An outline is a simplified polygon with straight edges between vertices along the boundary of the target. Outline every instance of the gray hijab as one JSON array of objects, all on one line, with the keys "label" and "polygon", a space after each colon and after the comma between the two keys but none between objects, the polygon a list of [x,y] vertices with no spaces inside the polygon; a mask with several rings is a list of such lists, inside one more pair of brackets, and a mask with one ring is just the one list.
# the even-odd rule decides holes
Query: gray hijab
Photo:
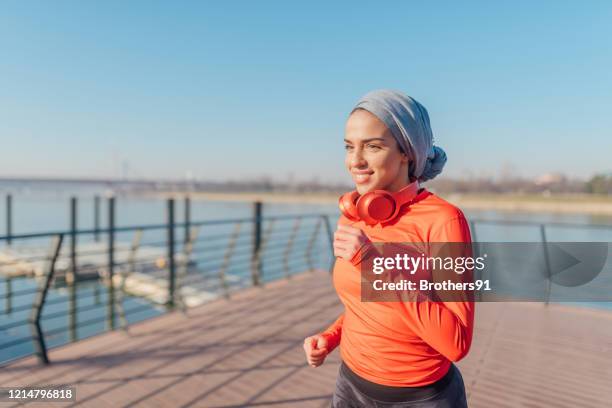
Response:
[{"label": "gray hijab", "polygon": [[370,92],[362,97],[353,110],[364,109],[378,117],[390,130],[404,153],[408,154],[412,160],[409,169],[409,175],[422,182],[432,179],[440,174],[447,160],[446,154],[442,148],[433,145],[434,141],[427,110],[419,102],[399,91],[383,89]]}]

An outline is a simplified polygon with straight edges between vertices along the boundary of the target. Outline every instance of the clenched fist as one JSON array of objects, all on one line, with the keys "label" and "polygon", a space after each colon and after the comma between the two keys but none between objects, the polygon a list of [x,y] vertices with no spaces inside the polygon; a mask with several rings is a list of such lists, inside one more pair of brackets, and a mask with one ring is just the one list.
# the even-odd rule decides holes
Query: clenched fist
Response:
[{"label": "clenched fist", "polygon": [[368,245],[371,243],[369,239],[363,231],[355,227],[348,225],[339,225],[334,235],[334,242],[333,246],[334,250],[334,256],[350,261],[355,255],[364,245]]},{"label": "clenched fist", "polygon": [[326,357],[329,353],[328,348],[328,342],[326,338],[320,334],[308,337],[304,341],[304,349],[308,363],[311,367],[317,367],[321,365],[324,361]]}]

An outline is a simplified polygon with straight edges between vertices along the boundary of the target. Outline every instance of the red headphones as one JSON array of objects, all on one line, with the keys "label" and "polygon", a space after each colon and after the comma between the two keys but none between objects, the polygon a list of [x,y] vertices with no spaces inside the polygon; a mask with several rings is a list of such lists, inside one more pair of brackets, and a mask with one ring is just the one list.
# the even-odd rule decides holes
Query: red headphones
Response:
[{"label": "red headphones", "polygon": [[391,221],[397,216],[401,207],[415,198],[418,192],[419,186],[416,181],[394,193],[383,190],[376,190],[368,192],[360,196],[357,191],[352,191],[341,196],[339,200],[339,207],[342,213],[348,218],[353,221],[363,221],[369,225]]}]

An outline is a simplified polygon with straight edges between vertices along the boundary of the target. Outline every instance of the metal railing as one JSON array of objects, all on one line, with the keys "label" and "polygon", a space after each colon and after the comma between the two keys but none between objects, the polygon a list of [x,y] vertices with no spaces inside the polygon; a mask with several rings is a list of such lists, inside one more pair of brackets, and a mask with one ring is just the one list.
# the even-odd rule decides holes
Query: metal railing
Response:
[{"label": "metal railing", "polygon": [[[608,231],[612,232],[612,225],[608,224],[583,224],[564,222],[541,222],[526,220],[513,220],[483,219],[475,218],[470,220],[470,230],[473,243],[479,243],[477,228],[478,225],[486,225],[516,227],[527,227],[532,228],[533,236],[537,236],[543,250],[544,264],[547,274],[547,281],[546,296],[543,304],[548,306],[551,301],[552,283],[552,275],[550,254],[548,252],[548,244],[550,242],[549,230],[552,228],[560,228],[570,230],[591,230]],[[606,242],[611,241],[608,236]]]},{"label": "metal railing", "polygon": [[[108,226],[102,229],[97,223],[94,229],[77,229],[74,219],[70,230],[5,236],[0,236],[0,276],[4,277],[4,293],[0,293],[0,301],[5,304],[1,315],[9,322],[0,326],[0,333],[9,333],[0,337],[0,351],[31,344],[34,349],[27,354],[35,354],[43,365],[50,363],[47,351],[51,338],[56,345],[81,339],[79,332],[93,326],[99,327],[89,335],[118,328],[128,329],[130,319],[139,322],[138,314],[154,315],[176,309],[186,312],[188,308],[219,297],[229,298],[234,292],[250,286],[263,287],[267,282],[284,278],[290,279],[293,274],[308,270],[332,268],[323,264],[325,252],[333,260],[331,223],[327,214],[307,214],[262,217],[261,204],[256,204],[253,216],[239,219],[224,219],[193,222],[188,212],[184,222],[175,222],[175,200],[167,200],[165,224],[116,227],[115,222],[115,200],[111,197],[108,202]],[[25,355],[23,353],[7,358],[0,358],[0,362]],[[24,333],[28,326],[31,333]]]},{"label": "metal railing", "polygon": [[539,238],[539,242],[546,244],[549,240],[549,232],[551,228],[575,229],[586,230],[612,231],[612,224],[583,224],[564,222],[542,222],[526,220],[515,220],[483,219],[475,218],[470,220],[470,229],[472,241],[477,243],[479,240],[479,235],[477,231],[477,226],[480,225],[507,226],[512,227],[532,227]]},{"label": "metal railing", "polygon": [[[188,308],[217,297],[230,298],[234,292],[250,286],[261,287],[267,282],[278,279],[290,279],[294,273],[318,268],[331,270],[334,261],[332,220],[337,214],[306,214],[263,217],[261,204],[255,203],[253,217],[199,221],[191,221],[190,200],[185,200],[184,222],[176,222],[175,200],[167,200],[166,223],[116,227],[115,222],[115,198],[108,198],[108,227],[100,227],[99,219],[100,203],[97,198],[94,229],[78,229],[76,223],[76,201],[71,201],[71,230],[28,234],[12,234],[11,225],[7,225],[7,235],[0,237],[0,276],[4,277],[4,293],[0,293],[0,302],[4,302],[3,315],[11,317],[8,323],[0,325],[0,351],[30,343],[34,346],[30,354],[35,354],[41,363],[49,364],[47,350],[50,338],[57,344],[79,340],[79,329],[105,324],[93,334],[118,328],[128,330],[130,319],[138,321],[149,316],[178,308],[186,313]],[[547,243],[547,227],[612,229],[612,225],[598,225],[500,220],[471,219],[472,241],[477,242],[477,226],[486,224],[516,226],[530,226],[538,229],[540,242]],[[44,324],[66,318],[67,324],[44,329]],[[328,253],[330,264],[322,265]],[[29,327],[29,333],[14,333]],[[29,316],[20,316],[22,312],[30,312]],[[2,341],[7,337],[17,337],[7,341]]]}]

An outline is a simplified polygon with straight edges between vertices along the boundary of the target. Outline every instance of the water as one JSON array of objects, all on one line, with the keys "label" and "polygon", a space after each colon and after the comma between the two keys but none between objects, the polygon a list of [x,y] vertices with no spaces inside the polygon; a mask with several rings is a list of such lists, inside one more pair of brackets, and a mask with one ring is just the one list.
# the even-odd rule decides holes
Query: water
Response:
[{"label": "water", "polygon": [[[96,281],[77,284],[72,302],[71,291],[66,286],[50,289],[42,319],[43,328],[49,348],[103,332],[107,328],[108,292],[106,287]],[[43,191],[22,190],[13,196],[13,234],[47,231],[65,231],[69,229],[69,197],[75,193],[79,198],[77,224],[80,229],[91,229],[94,224],[94,194],[104,194],[103,190],[79,188],[71,191],[50,189]],[[292,274],[313,266],[327,269],[332,259],[324,229],[313,219],[303,221],[293,248],[287,253],[287,246],[296,220],[277,221],[262,259],[264,280],[273,280],[283,276],[287,265]],[[0,340],[0,362],[33,353],[31,331],[28,325],[15,325],[26,320],[30,314],[34,296],[33,292],[40,283],[30,278],[20,278],[0,283]],[[227,224],[202,227],[192,257],[198,267],[188,273],[184,284],[207,285],[218,291],[220,287],[218,276],[235,224]],[[166,203],[162,199],[117,197],[116,202],[116,226],[127,226],[164,223],[166,218]],[[468,220],[488,220],[527,221],[539,223],[612,224],[612,217],[560,214],[537,214],[465,210]],[[252,216],[253,204],[246,202],[211,202],[192,200],[191,219],[195,221],[246,218]],[[477,240],[484,242],[530,241],[539,242],[541,238],[539,227],[477,223],[475,231]],[[250,254],[252,227],[250,223],[244,225],[236,243],[236,251],[226,271],[235,288],[251,285]],[[591,229],[548,225],[546,231],[548,241],[612,241],[612,229]],[[264,204],[264,215],[323,213],[336,217],[339,212],[335,203],[323,204]],[[124,301],[124,309],[135,311],[128,315],[128,321],[132,323],[163,313],[165,308],[139,297],[127,296]],[[145,231],[142,237],[141,246],[165,250],[166,229]],[[128,243],[134,239],[135,231],[117,233],[116,241]],[[5,232],[5,200],[0,201],[0,236]],[[176,221],[181,222],[184,218],[184,207],[181,200],[176,201]],[[100,224],[103,229],[107,223],[106,201],[102,199]],[[78,237],[80,244],[93,242],[93,236]],[[177,228],[178,249],[182,248],[182,230]],[[20,339],[28,340],[2,349],[3,345]],[[610,304],[596,303],[586,305],[592,307],[610,307]],[[152,268],[145,271],[152,276],[158,276],[160,272]],[[310,244],[312,257],[310,262],[305,255]],[[41,239],[40,245],[49,246],[49,239]],[[22,295],[9,298],[8,290]],[[68,243],[64,244],[62,253],[67,254]],[[78,322],[76,329],[70,330],[74,321]],[[115,326],[119,326],[119,318],[115,315]]]}]

